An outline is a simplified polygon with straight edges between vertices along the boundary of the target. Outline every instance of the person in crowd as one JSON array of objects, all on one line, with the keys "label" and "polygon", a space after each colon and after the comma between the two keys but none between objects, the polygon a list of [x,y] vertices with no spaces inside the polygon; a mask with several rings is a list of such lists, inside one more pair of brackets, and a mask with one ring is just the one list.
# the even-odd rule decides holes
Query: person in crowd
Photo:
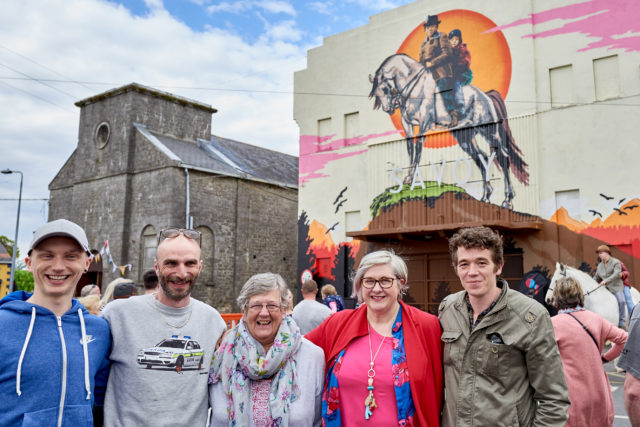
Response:
[{"label": "person in crowd", "polygon": [[84,297],[78,298],[78,301],[88,310],[90,314],[99,315],[100,311],[99,307],[100,299],[98,295],[94,294],[91,294]]},{"label": "person in crowd", "polygon": [[334,313],[341,311],[345,308],[343,299],[341,295],[338,295],[336,290],[334,286],[330,284],[326,284],[321,289],[321,297],[325,305]]},{"label": "person in crowd", "polygon": [[629,315],[630,316],[633,310],[635,304],[634,304],[631,293],[631,285],[629,281],[629,272],[624,263],[620,261],[621,270],[620,277],[623,283],[623,291]]},{"label": "person in crowd", "polygon": [[470,67],[471,56],[466,44],[462,40],[462,35],[460,29],[454,29],[449,34],[449,39],[452,49],[451,62],[454,85],[454,96],[456,108],[460,113],[464,106],[464,100],[462,87],[470,84],[474,75]]},{"label": "person in crowd", "polygon": [[439,308],[439,318],[443,330],[444,356],[445,402],[441,426],[475,425],[482,426],[509,425],[527,425],[564,426],[568,418],[569,398],[561,360],[554,338],[552,325],[548,312],[540,303],[510,288],[505,280],[499,278],[504,264],[502,236],[487,227],[473,227],[460,230],[449,239],[449,249],[454,269],[464,289],[445,298]]},{"label": "person in crowd", "polygon": [[427,36],[421,46],[420,55],[420,61],[431,73],[436,83],[438,91],[441,95],[443,103],[447,112],[451,117],[450,128],[456,127],[459,119],[454,97],[455,85],[453,79],[453,74],[451,64],[453,58],[451,45],[447,33],[438,31],[438,27],[441,22],[436,15],[429,15],[423,25]]},{"label": "person in crowd", "polygon": [[637,304],[630,316],[628,339],[618,362],[618,367],[626,371],[626,375],[624,385],[624,398],[626,410],[632,427],[640,427],[640,310]]},{"label": "person in crowd", "polygon": [[317,283],[312,279],[303,282],[301,289],[303,300],[298,303],[293,309],[292,316],[300,329],[300,332],[304,335],[311,331],[325,320],[332,312],[328,307],[323,304],[316,301],[318,290]]},{"label": "person in crowd", "polygon": [[436,317],[405,304],[401,300],[408,288],[407,266],[402,258],[387,250],[368,253],[362,258],[354,279],[355,292],[366,303],[354,310],[344,310],[332,315],[306,337],[324,350],[326,366],[322,411],[325,426],[361,426],[368,422],[378,426],[394,425],[431,427],[438,426],[442,404],[443,388],[440,327]]},{"label": "person in crowd", "polygon": [[156,258],[154,262],[160,285],[157,293],[113,301],[104,308],[103,315],[110,325],[113,338],[113,348],[110,356],[112,363],[104,406],[105,426],[205,426],[208,419],[208,398],[207,377],[216,343],[226,328],[226,324],[218,312],[210,306],[190,296],[202,267],[201,252],[201,235],[197,230],[169,228],[161,230],[159,234]]},{"label": "person in crowd", "polygon": [[620,275],[622,271],[620,261],[612,256],[610,248],[606,245],[600,245],[596,251],[600,260],[595,273],[594,278],[601,285],[606,287],[617,299],[619,310],[618,328],[626,328],[626,315],[624,291],[623,290],[624,286]]},{"label": "person in crowd", "polygon": [[285,291],[285,297],[287,302],[285,312],[285,314],[290,316],[292,315],[294,306],[293,301],[293,294],[289,288],[288,287]]},{"label": "person in crowd", "polygon": [[291,316],[286,316],[285,312],[288,302],[286,295],[287,286],[280,274],[265,273],[252,276],[243,286],[237,300],[243,314],[239,323],[230,330],[215,353],[209,376],[209,397],[212,410],[211,427],[232,426],[319,426],[321,422],[320,412],[324,371],[324,359],[322,350],[304,338]]},{"label": "person in crowd", "polygon": [[101,294],[100,287],[95,284],[89,284],[84,286],[81,290],[80,297],[85,297],[89,295],[96,295],[100,298]]},{"label": "person in crowd", "polygon": [[145,294],[149,294],[153,293],[157,291],[158,283],[158,278],[156,272],[153,270],[147,270],[143,275],[143,285],[145,290]]},{"label": "person in crowd", "polygon": [[93,426],[92,405],[102,405],[109,368],[108,358],[111,339],[108,324],[104,319],[90,315],[80,303],[72,298],[79,280],[90,264],[88,240],[83,229],[71,221],[60,219],[44,224],[35,231],[25,262],[34,279],[33,294],[22,291],[13,292],[0,301],[0,355],[0,394],[2,401],[0,408],[0,426]]},{"label": "person in crowd", "polygon": [[120,283],[115,286],[113,293],[113,300],[124,299],[129,298],[132,296],[136,295],[136,286],[134,282],[129,281],[127,282]]},{"label": "person in crowd", "polygon": [[100,300],[100,309],[101,311],[105,308],[107,304],[114,300],[114,293],[116,286],[122,283],[130,283],[132,280],[125,278],[117,278],[110,282],[107,286]]},{"label": "person in crowd", "polygon": [[[627,333],[611,324],[598,314],[584,309],[584,297],[580,284],[572,277],[567,276],[557,281],[553,290],[553,304],[558,310],[558,314],[552,318],[552,322],[569,390],[570,405],[567,427],[600,426],[612,426],[614,418],[614,406],[612,394],[607,374],[602,365],[619,356],[627,339]],[[603,356],[602,354],[606,340],[612,341],[613,345]]]}]

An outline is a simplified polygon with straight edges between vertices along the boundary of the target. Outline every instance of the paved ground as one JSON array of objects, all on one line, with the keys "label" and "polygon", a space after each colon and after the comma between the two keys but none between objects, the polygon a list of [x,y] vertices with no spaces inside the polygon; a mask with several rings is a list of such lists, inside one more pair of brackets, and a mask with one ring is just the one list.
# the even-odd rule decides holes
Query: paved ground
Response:
[{"label": "paved ground", "polygon": [[608,375],[612,390],[615,409],[615,417],[613,427],[631,427],[625,408],[623,394],[625,374],[624,372],[617,372],[614,364],[611,362],[604,365]]}]

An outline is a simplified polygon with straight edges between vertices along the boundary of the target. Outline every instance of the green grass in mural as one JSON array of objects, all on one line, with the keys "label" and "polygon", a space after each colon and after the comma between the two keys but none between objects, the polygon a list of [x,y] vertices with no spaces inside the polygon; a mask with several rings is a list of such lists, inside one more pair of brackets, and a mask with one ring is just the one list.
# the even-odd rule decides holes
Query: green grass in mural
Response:
[{"label": "green grass in mural", "polygon": [[372,220],[383,211],[401,202],[417,200],[423,200],[436,199],[446,192],[466,193],[465,190],[455,185],[447,184],[438,185],[436,181],[424,181],[425,186],[424,190],[421,186],[416,186],[411,190],[411,184],[404,184],[402,190],[397,193],[391,193],[389,190],[397,187],[389,187],[381,194],[375,198],[370,206]]}]

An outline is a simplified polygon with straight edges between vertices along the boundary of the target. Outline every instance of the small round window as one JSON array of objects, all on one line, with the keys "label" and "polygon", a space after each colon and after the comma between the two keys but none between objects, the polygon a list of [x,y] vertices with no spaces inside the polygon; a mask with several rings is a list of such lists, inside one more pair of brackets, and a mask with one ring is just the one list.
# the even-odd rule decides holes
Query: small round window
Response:
[{"label": "small round window", "polygon": [[95,134],[95,141],[97,149],[103,149],[107,144],[109,140],[110,136],[110,128],[108,122],[103,122],[97,126]]}]

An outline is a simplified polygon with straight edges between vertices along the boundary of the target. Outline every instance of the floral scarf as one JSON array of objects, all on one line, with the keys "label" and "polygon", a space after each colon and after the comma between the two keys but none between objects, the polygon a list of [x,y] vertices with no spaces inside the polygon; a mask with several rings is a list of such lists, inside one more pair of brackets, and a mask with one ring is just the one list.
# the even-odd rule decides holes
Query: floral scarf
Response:
[{"label": "floral scarf", "polygon": [[[394,380],[394,388],[397,406],[398,426],[414,426],[413,417],[415,410],[410,388],[408,367],[405,350],[402,323],[402,309],[400,308],[392,329],[393,344],[392,351],[392,373]],[[340,394],[338,382],[338,375],[346,349],[343,349],[332,361],[326,374],[322,405],[323,426],[330,427],[342,426],[340,410]]]},{"label": "floral scarf", "polygon": [[251,417],[251,380],[272,379],[269,394],[270,426],[288,426],[288,407],[300,394],[297,382],[298,375],[295,356],[301,344],[301,335],[298,327],[290,317],[285,317],[280,326],[272,346],[266,354],[263,347],[250,335],[243,318],[228,334],[214,353],[208,383],[213,384],[221,380],[229,399],[228,406],[229,426],[249,426]]}]

